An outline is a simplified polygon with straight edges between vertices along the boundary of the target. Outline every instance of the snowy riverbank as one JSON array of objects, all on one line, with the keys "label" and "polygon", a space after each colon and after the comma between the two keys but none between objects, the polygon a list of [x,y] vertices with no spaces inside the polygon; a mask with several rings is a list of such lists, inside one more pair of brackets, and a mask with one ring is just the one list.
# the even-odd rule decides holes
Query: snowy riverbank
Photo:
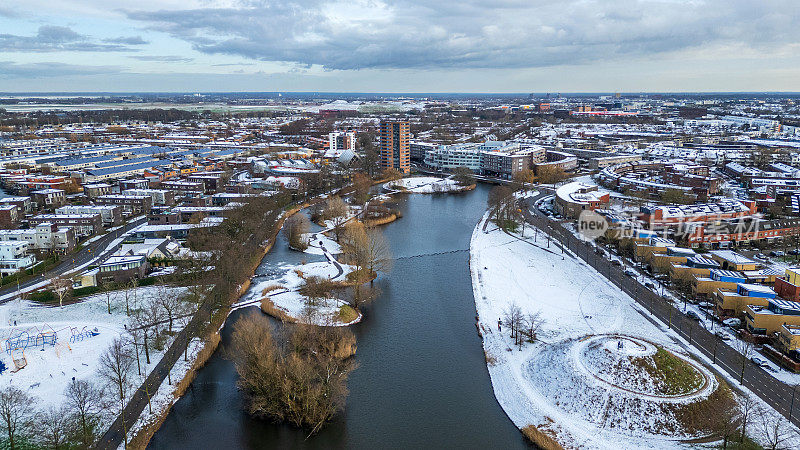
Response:
[{"label": "snowy riverbank", "polygon": [[[563,254],[554,244],[549,246],[540,232],[536,243],[532,229],[523,237],[506,234],[490,224],[484,229],[485,218],[474,230],[470,248],[470,265],[479,324],[494,392],[500,404],[518,428],[534,425],[566,447],[589,448],[675,448],[685,440],[703,437],[706,433],[693,432],[676,425],[675,411],[685,405],[705,402],[718,387],[716,379],[707,368],[683,350],[680,342],[662,324],[645,316],[633,300],[580,260],[569,253]],[[686,363],[687,370],[697,376],[697,384],[677,395],[667,395],[651,380],[633,381],[620,374],[637,370],[629,364],[653,355],[659,347]],[[538,314],[543,321],[536,342],[515,346],[505,326],[498,331],[498,321],[514,303],[526,314]]]}]

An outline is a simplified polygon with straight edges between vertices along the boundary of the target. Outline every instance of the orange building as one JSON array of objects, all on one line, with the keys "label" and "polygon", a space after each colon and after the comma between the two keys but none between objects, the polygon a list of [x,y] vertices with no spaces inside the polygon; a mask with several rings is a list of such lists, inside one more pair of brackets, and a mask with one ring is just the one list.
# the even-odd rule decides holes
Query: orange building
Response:
[{"label": "orange building", "polygon": [[380,163],[381,169],[395,169],[407,175],[410,171],[410,126],[408,121],[386,121],[380,123]]}]

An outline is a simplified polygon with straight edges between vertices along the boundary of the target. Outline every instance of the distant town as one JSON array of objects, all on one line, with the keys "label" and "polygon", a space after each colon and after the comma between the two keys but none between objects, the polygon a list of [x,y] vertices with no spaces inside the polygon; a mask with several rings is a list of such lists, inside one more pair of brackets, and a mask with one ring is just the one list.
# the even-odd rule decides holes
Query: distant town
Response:
[{"label": "distant town", "polygon": [[[338,426],[348,391],[358,392],[362,348],[384,349],[401,340],[396,335],[370,348],[375,329],[399,327],[408,340],[424,334],[420,329],[382,323],[403,303],[401,270],[418,274],[425,316],[459,322],[469,336],[480,335],[476,372],[488,397],[502,409],[495,419],[514,424],[508,441],[521,446],[520,434],[540,448],[673,448],[700,444],[716,448],[800,448],[800,274],[800,96],[773,94],[528,94],[513,95],[243,94],[0,94],[0,389],[18,389],[54,409],[63,403],[92,419],[69,439],[81,448],[170,448],[176,419],[201,429],[180,405],[209,358],[221,358],[217,345],[235,349],[225,363],[234,365],[250,416],[300,428],[299,439]],[[270,379],[272,392],[293,388],[276,380],[302,379],[286,361],[294,358],[332,370],[337,381],[324,381],[314,415],[265,392],[253,380]],[[471,296],[458,314],[440,288],[460,286],[457,275],[425,284],[426,276],[457,266]],[[442,351],[421,337],[421,350],[397,344],[399,354],[412,360]],[[76,391],[110,398],[108,408],[78,408]],[[248,362],[269,357],[285,372],[260,372]],[[460,342],[446,341],[458,360]],[[417,371],[441,370],[432,361]],[[272,327],[288,332],[282,344]],[[466,396],[456,390],[441,403]]]}]

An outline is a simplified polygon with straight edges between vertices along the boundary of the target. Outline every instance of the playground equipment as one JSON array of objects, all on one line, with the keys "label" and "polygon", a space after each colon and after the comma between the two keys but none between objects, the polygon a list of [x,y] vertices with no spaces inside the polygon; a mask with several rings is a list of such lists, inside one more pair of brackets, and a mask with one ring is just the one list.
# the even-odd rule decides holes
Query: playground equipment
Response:
[{"label": "playground equipment", "polygon": [[10,352],[15,368],[12,372],[15,372],[20,370],[27,366],[27,360],[24,353],[24,349],[20,348],[16,348]]},{"label": "playground equipment", "polygon": [[27,360],[25,353],[25,349],[40,347],[43,351],[46,345],[56,346],[58,339],[58,335],[49,325],[45,324],[46,329],[33,328],[31,333],[27,330],[23,330],[15,333],[12,329],[10,337],[6,339],[4,344],[6,352],[10,355],[15,366],[15,372],[24,368],[27,364]]},{"label": "playground equipment", "polygon": [[90,337],[98,335],[100,333],[96,327],[92,330],[86,329],[89,327],[84,326],[80,331],[74,327],[70,327],[71,334],[70,341],[72,343],[78,342]]}]

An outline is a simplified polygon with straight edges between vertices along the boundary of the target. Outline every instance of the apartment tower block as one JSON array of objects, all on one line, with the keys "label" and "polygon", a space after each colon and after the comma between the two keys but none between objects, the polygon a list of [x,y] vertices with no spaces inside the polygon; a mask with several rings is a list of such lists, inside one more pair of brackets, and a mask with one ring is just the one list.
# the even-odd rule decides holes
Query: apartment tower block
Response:
[{"label": "apartment tower block", "polygon": [[383,121],[380,125],[380,163],[381,169],[392,169],[397,170],[404,174],[410,173],[410,126],[408,121]]}]

